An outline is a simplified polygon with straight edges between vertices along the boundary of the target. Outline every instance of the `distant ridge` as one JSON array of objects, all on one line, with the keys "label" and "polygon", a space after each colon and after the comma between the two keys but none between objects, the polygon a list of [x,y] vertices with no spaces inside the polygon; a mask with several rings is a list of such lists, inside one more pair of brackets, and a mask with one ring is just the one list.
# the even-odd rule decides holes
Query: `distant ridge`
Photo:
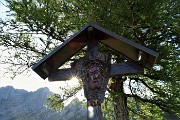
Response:
[{"label": "distant ridge", "polygon": [[[77,97],[68,105],[61,111],[57,111],[48,109],[43,106],[46,104],[47,96],[53,93],[46,87],[38,89],[37,91],[31,92],[21,89],[16,89],[11,86],[8,86],[4,87],[0,87],[0,120],[87,120],[87,111],[85,107],[83,107],[83,102],[79,101]],[[164,117],[165,120],[180,120],[178,117],[173,114],[172,114],[165,112]]]},{"label": "distant ridge", "polygon": [[[48,95],[52,94],[52,92],[47,87],[38,89],[38,90],[33,92],[29,92],[25,90],[21,89],[16,89],[11,86],[7,86],[5,87],[1,87],[0,90],[0,120],[86,120],[86,109],[81,106],[81,102],[76,102],[79,104],[70,104],[64,108],[65,109],[60,112],[56,112],[58,111],[48,109],[45,107],[43,106],[47,103],[46,99]],[[79,99],[76,99],[71,102],[76,101]]]}]

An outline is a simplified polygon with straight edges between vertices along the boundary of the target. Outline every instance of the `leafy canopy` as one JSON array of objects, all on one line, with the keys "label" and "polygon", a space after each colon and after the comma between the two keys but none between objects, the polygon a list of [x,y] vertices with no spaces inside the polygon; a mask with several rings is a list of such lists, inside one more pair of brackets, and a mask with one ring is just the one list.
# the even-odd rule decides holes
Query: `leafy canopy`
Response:
[{"label": "leafy canopy", "polygon": [[[152,70],[145,70],[143,75],[128,76],[124,83],[127,90],[128,88],[130,92],[125,94],[128,98],[128,107],[131,118],[142,119],[163,119],[163,111],[173,113],[180,117],[180,88],[179,90],[180,82],[180,52],[179,43],[180,45],[179,36],[180,30],[179,25],[180,1],[174,0],[94,0],[6,0],[10,9],[9,14],[15,18],[8,21],[1,21],[2,26],[0,38],[0,45],[5,46],[9,49],[13,50],[12,59],[7,59],[3,62],[8,62],[19,66],[30,67],[62,42],[81,27],[88,22],[92,22],[97,24],[120,35],[132,40],[142,45],[159,52],[160,54]],[[120,62],[125,59],[122,56],[110,51],[113,57],[116,62]],[[112,105],[113,100],[113,96],[109,95],[105,102],[106,106]],[[111,119],[113,118],[113,109],[109,109],[104,107],[107,112],[107,116]],[[15,64],[13,59],[15,59],[20,64]],[[102,47],[101,51],[108,51]]]}]

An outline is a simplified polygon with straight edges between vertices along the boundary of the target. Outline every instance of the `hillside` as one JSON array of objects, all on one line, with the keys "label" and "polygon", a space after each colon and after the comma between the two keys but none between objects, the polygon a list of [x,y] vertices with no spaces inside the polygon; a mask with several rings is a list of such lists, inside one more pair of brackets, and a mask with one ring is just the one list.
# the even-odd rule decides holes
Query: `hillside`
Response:
[{"label": "hillside", "polygon": [[[0,90],[0,120],[77,120],[81,119],[82,120],[86,120],[86,108],[82,108],[80,100],[78,103],[77,99],[73,100],[72,103],[65,107],[65,108],[63,111],[59,112],[52,110],[48,109],[44,106],[46,103],[46,99],[49,94],[51,94],[50,90],[47,88],[41,88],[34,92],[29,92],[24,90],[14,89],[13,87],[9,86],[5,87],[1,87]],[[76,104],[73,104],[75,100],[76,102],[77,100]]]}]

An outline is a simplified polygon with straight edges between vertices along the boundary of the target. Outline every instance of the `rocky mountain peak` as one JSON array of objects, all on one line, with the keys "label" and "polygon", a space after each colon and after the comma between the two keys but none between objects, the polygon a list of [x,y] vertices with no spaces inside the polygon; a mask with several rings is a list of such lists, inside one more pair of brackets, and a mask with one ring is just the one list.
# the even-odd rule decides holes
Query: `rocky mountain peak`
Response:
[{"label": "rocky mountain peak", "polygon": [[[77,120],[81,119],[82,120],[86,120],[86,109],[83,107],[82,106],[80,102],[77,104],[70,104],[64,108],[65,109],[59,112],[58,112],[54,110],[51,110],[45,107],[45,105],[47,101],[47,96],[53,93],[47,88],[48,87],[38,89],[38,90],[33,92],[29,92],[25,90],[20,89],[16,89],[11,86],[6,86],[8,87],[1,87],[0,90],[0,120]],[[75,100],[78,101],[78,99]]]}]

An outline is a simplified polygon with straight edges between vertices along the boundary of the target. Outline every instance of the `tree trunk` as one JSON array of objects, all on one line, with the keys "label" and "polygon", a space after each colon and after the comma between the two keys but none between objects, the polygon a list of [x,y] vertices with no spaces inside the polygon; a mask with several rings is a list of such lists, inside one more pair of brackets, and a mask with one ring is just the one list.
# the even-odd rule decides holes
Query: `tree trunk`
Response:
[{"label": "tree trunk", "polygon": [[113,94],[114,98],[113,96],[114,105],[114,108],[116,120],[129,120],[129,116],[127,106],[127,98],[124,93],[123,84],[124,81],[123,81],[122,77],[116,77],[114,80],[113,86],[112,84],[111,87],[112,90],[114,95]]}]

